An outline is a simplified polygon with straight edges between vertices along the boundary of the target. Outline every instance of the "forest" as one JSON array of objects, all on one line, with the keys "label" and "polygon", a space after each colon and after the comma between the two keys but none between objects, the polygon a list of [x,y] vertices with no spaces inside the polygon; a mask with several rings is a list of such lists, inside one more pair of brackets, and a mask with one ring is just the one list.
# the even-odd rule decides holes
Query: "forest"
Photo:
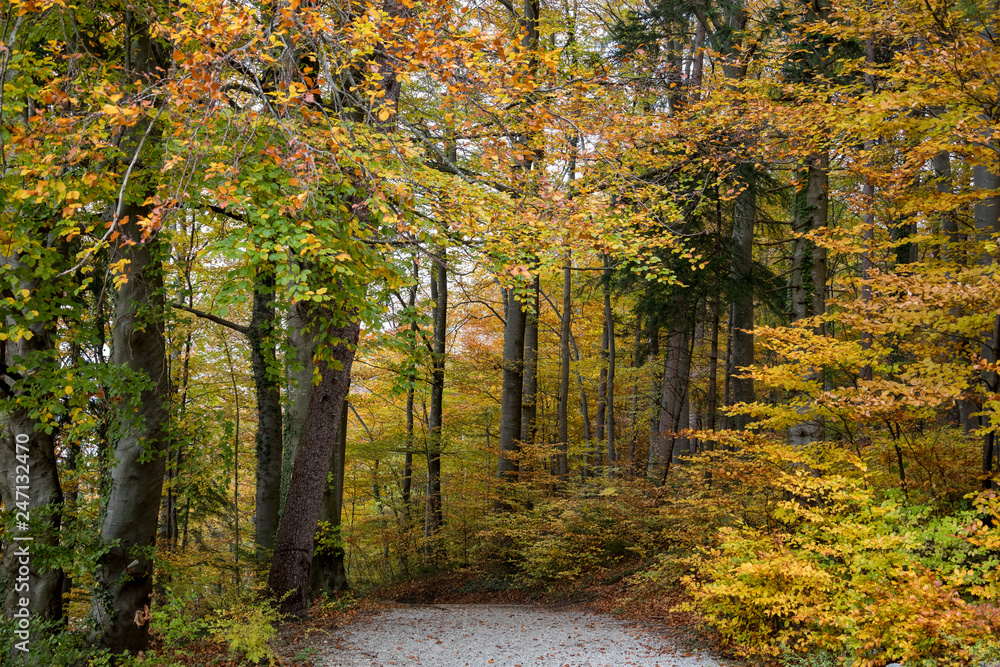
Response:
[{"label": "forest", "polygon": [[185,647],[216,641],[233,664],[278,664],[272,639],[281,619],[306,619],[393,584],[460,570],[479,591],[583,591],[613,584],[622,604],[685,612],[736,659],[787,667],[970,666],[1000,659],[1000,498],[996,493],[1000,419],[1000,79],[1000,8],[979,0],[266,0],[0,0],[0,517],[1,662],[16,665],[195,665]]}]

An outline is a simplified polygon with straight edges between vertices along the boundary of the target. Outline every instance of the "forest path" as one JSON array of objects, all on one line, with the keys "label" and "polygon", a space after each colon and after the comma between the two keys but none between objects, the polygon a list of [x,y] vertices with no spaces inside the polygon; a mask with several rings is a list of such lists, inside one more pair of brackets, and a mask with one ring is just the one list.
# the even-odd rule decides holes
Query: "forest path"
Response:
[{"label": "forest path", "polygon": [[334,632],[319,664],[325,667],[511,667],[562,666],[583,667],[723,667],[724,662],[675,647],[651,629],[621,621],[606,615],[540,606],[493,604],[443,604],[439,605],[399,606],[370,615],[364,615]]}]

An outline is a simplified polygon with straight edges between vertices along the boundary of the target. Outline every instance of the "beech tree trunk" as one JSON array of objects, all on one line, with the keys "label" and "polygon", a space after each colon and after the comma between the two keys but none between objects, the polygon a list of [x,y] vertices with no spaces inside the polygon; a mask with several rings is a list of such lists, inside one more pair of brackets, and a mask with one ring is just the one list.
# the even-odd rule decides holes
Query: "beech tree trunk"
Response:
[{"label": "beech tree trunk", "polygon": [[[946,240],[941,246],[941,259],[943,263],[961,266],[966,264],[964,244],[967,235],[960,233],[957,216],[954,211],[943,212],[940,218],[941,228]],[[938,193],[951,195],[953,188],[950,151],[945,150],[937,153],[932,160],[935,178],[935,188]],[[966,434],[979,428],[979,417],[972,415],[978,411],[976,401],[970,397],[964,397],[957,401],[959,423]],[[966,343],[960,337],[954,336],[952,340],[953,344],[962,351],[963,356],[971,353]],[[962,314],[956,310],[953,314],[956,318]]]},{"label": "beech tree trunk", "polygon": [[[415,446],[414,431],[414,397],[416,377],[415,373],[416,355],[416,342],[419,331],[416,321],[412,321],[410,325],[412,336],[409,343],[410,367],[408,378],[406,404],[406,450],[404,454],[404,468],[402,477],[401,492],[403,502],[404,522],[404,532],[409,540],[409,532],[412,526],[412,499],[413,455]],[[413,274],[414,282],[409,291],[408,306],[411,312],[415,313],[417,292],[419,281],[419,266],[414,257],[413,266]]]},{"label": "beech tree trunk", "polygon": [[522,305],[511,289],[508,294],[504,334],[503,363],[503,372],[498,470],[501,481],[515,481],[518,475],[519,449],[518,440],[521,430],[525,320],[525,313]]},{"label": "beech tree trunk", "polygon": [[[0,500],[7,515],[15,519],[14,530],[5,535],[0,570],[0,580],[4,618],[8,619],[25,608],[32,619],[59,620],[63,615],[62,596],[66,576],[61,569],[41,569],[39,555],[44,551],[58,546],[62,512],[63,495],[58,473],[54,439],[37,420],[30,416],[28,407],[19,407],[0,417]],[[35,321],[28,325],[33,337],[7,340],[1,349],[4,375],[0,377],[8,396],[16,401],[46,400],[42,388],[37,386],[35,375],[51,370],[55,350],[52,327],[49,323]],[[15,274],[23,266],[17,256],[0,258],[4,270]],[[37,295],[38,281],[21,280],[20,289]],[[35,629],[29,637],[15,636],[14,643],[35,639]],[[22,378],[14,369],[21,366],[28,370]],[[20,605],[22,598],[27,600],[27,605]],[[7,324],[16,324],[11,318]]]},{"label": "beech tree trunk", "polygon": [[[806,195],[806,205],[809,217],[810,228],[815,231],[824,229],[828,226],[829,154],[825,152],[812,157],[808,172],[808,187]],[[827,250],[815,242],[812,246],[812,256],[811,273],[813,293],[813,315],[826,314]],[[818,335],[823,335],[826,327],[820,323],[816,329]],[[823,370],[818,368],[817,373],[823,374]]]},{"label": "beech tree trunk", "polygon": [[560,327],[560,395],[557,413],[558,433],[558,446],[556,456],[555,474],[560,480],[564,481],[568,479],[568,444],[569,436],[568,413],[570,382],[570,345],[571,323],[571,262],[568,258],[563,270],[563,284],[562,309]]},{"label": "beech tree trunk", "polygon": [[[314,549],[314,534],[319,517],[330,464],[341,426],[341,407],[349,391],[350,375],[360,331],[359,321],[344,324],[327,324],[325,337],[342,341],[333,347],[326,345],[317,349],[319,382],[312,390],[292,471],[283,513],[280,521],[268,579],[268,587],[271,597],[280,603],[281,612],[303,618],[308,615],[309,578]],[[312,313],[300,320],[317,324],[326,313]],[[295,307],[303,310],[304,303]]]},{"label": "beech tree trunk", "polygon": [[98,559],[91,613],[96,643],[117,652],[146,650],[149,642],[149,624],[137,625],[136,614],[147,610],[152,603],[153,557],[168,440],[168,389],[167,362],[163,330],[164,316],[162,250],[160,238],[144,239],[139,217],[149,214],[147,209],[125,204],[121,212],[119,245],[112,251],[112,261],[128,260],[128,280],[120,285],[115,296],[111,363],[127,370],[134,379],[129,388],[141,388],[138,392],[118,389],[111,398],[118,411],[117,440],[113,443],[115,460],[111,473],[111,484],[100,535],[108,551]]},{"label": "beech tree trunk", "polygon": [[340,423],[336,441],[331,457],[329,479],[324,491],[319,521],[329,524],[331,533],[326,543],[314,553],[311,572],[311,590],[315,593],[323,592],[327,594],[349,590],[345,567],[345,553],[341,533],[348,416],[349,402],[345,398],[340,413]]},{"label": "beech tree trunk", "polygon": [[278,519],[283,514],[290,481],[299,446],[314,385],[314,338],[308,331],[309,324],[303,318],[306,314],[303,308],[292,308],[288,316],[287,335],[294,358],[290,359],[286,363],[287,381],[281,473],[281,504]]},{"label": "beech tree trunk", "polygon": [[437,258],[431,280],[431,295],[434,305],[432,378],[431,385],[431,400],[428,426],[429,432],[427,459],[428,472],[427,493],[427,505],[425,525],[425,547],[430,555],[435,549],[433,542],[437,533],[443,524],[443,513],[441,489],[442,419],[445,370],[447,311],[447,251],[443,246],[438,249]]},{"label": "beech tree trunk", "polygon": [[667,346],[663,361],[663,367],[660,398],[656,455],[651,464],[656,467],[650,470],[650,475],[654,474],[654,469],[661,467],[669,468],[669,461],[671,460],[673,443],[674,415],[679,410],[676,406],[679,400],[679,385],[680,351],[683,346],[683,333],[680,329],[675,327],[670,332],[667,338]]},{"label": "beech tree trunk", "polygon": [[599,466],[601,461],[600,452],[601,445],[605,442],[607,383],[608,335],[608,324],[605,318],[603,329],[601,358],[603,362],[599,375],[595,436],[589,455],[589,466],[585,460],[585,469],[589,468],[591,474],[595,467]]},{"label": "beech tree trunk", "polygon": [[[790,300],[791,304],[791,321],[794,322],[809,317],[812,303],[807,286],[806,276],[808,275],[807,257],[811,259],[811,243],[808,239],[796,236],[793,241]],[[798,235],[807,233],[810,229],[810,222],[806,197],[809,181],[806,168],[805,173],[799,171],[797,179],[792,224],[794,233]]]},{"label": "beech tree trunk", "polygon": [[[756,192],[752,165],[744,164],[739,167],[742,191],[735,198],[732,235],[733,251],[731,267],[732,279],[736,287],[732,303],[732,353],[731,400],[735,403],[754,402],[754,379],[745,376],[743,369],[753,364],[754,360],[754,307],[752,265],[752,252],[753,232],[756,213]],[[749,422],[748,415],[740,415],[734,418],[734,428],[743,429]]]},{"label": "beech tree trunk", "polygon": [[662,394],[662,375],[659,370],[660,356],[660,346],[659,342],[660,328],[653,328],[649,335],[649,344],[650,348],[648,361],[654,369],[651,373],[650,401],[651,405],[649,423],[649,442],[647,454],[647,474],[652,475],[659,459],[658,455],[660,418],[660,398]]},{"label": "beech tree trunk", "polygon": [[[979,201],[974,208],[974,221],[977,240],[981,243],[991,238],[1000,230],[1000,200],[995,196],[990,196]],[[983,477],[982,488],[987,489],[992,488],[993,462],[995,455],[995,435],[992,431],[983,436],[982,447],[982,469]],[[994,325],[986,337],[980,351],[981,357],[990,363],[995,363],[998,357],[997,348],[1000,343],[1000,314],[994,317]],[[985,166],[978,165],[973,168],[974,184],[977,190],[996,192],[1000,187],[1000,178]],[[997,373],[984,371],[982,377],[988,392],[995,393],[1000,389]],[[983,266],[989,266],[993,262],[989,252],[981,252],[978,257],[978,263]],[[984,417],[984,422],[992,421],[991,417]]]},{"label": "beech tree trunk", "polygon": [[253,310],[247,334],[250,345],[255,388],[257,412],[256,452],[255,535],[258,563],[263,563],[273,547],[280,515],[282,456],[282,416],[278,378],[276,343],[274,336],[275,310],[275,279],[272,267],[260,267],[257,273],[254,286]]},{"label": "beech tree trunk", "polygon": [[663,409],[660,416],[663,468],[661,483],[665,483],[668,476],[671,465],[688,445],[687,439],[678,437],[677,433],[688,426],[687,421],[688,391],[694,333],[691,329],[678,329],[670,336],[670,347],[668,353],[669,364],[664,377]]},{"label": "beech tree trunk", "polygon": [[639,398],[640,394],[639,377],[639,370],[644,361],[642,354],[643,325],[641,321],[637,320],[634,338],[632,366],[634,374],[629,418],[631,435],[626,458],[629,475],[632,475],[635,469],[639,435]]},{"label": "beech tree trunk", "polygon": [[540,276],[536,274],[532,288],[533,301],[530,312],[526,315],[525,326],[524,363],[524,383],[522,395],[523,404],[522,408],[521,431],[520,437],[523,443],[534,443],[536,434],[537,402],[537,371],[539,300]]},{"label": "beech tree trunk", "polygon": [[[821,245],[796,238],[793,260],[792,317],[794,321],[814,315],[825,314],[825,305],[827,270],[827,251]],[[810,156],[805,175],[804,189],[797,193],[795,214],[796,230],[801,233],[825,228],[828,223],[828,175],[829,157],[827,152]],[[804,446],[822,438],[822,423],[812,418],[791,426],[789,435],[791,443],[796,446]],[[808,299],[804,278],[805,249],[810,249],[810,278],[812,299]],[[822,382],[824,370],[820,368],[812,368],[811,378]],[[820,323],[816,327],[816,335],[823,335],[824,326]]]},{"label": "beech tree trunk", "polygon": [[611,469],[618,461],[616,442],[614,392],[616,355],[613,311],[611,306],[610,283],[612,272],[610,265],[610,257],[605,253],[604,286],[604,312],[608,336],[608,366],[606,386],[606,397],[607,463],[609,467],[609,475],[613,473]]},{"label": "beech tree trunk", "polygon": [[[709,359],[709,382],[707,400],[707,430],[716,431],[718,407],[718,397],[717,384],[719,352],[720,306],[720,300],[715,297],[712,301],[711,314],[712,319],[711,326],[711,337]],[[707,443],[711,447],[712,443]]]},{"label": "beech tree trunk", "polygon": [[[573,265],[569,259],[564,269],[563,309],[560,313],[558,308],[551,300],[546,297],[555,312],[561,323],[565,323],[565,327],[562,331],[561,338],[568,338],[568,343],[572,348],[572,359],[577,362],[581,362],[581,355],[566,314],[571,312],[571,279],[570,272]],[[583,429],[583,441],[589,444],[592,440],[592,429],[589,412],[589,406],[585,383],[580,371],[574,371],[579,389],[580,401],[580,412]],[[569,437],[568,409],[567,404],[566,427],[566,441]],[[585,455],[583,472],[586,476],[586,453]],[[569,373],[569,362],[564,367],[567,374]],[[566,471],[568,475],[568,454],[567,454]]]},{"label": "beech tree trunk", "polygon": [[[732,249],[730,277],[735,289],[730,308],[726,376],[726,405],[754,401],[753,379],[736,376],[743,375],[741,369],[753,363],[754,344],[753,323],[752,241],[756,210],[756,190],[753,164],[745,162],[736,167],[738,193],[733,204]],[[738,91],[747,75],[747,62],[741,57],[740,40],[747,21],[747,14],[743,1],[738,1],[726,6],[724,19],[728,30],[720,46],[723,57],[722,70],[730,88]],[[743,429],[749,421],[745,414],[726,419],[728,427]]]},{"label": "beech tree trunk", "polygon": [[[942,260],[949,263],[964,264],[964,257],[962,253],[961,242],[965,239],[959,231],[958,220],[954,212],[949,211],[941,215],[941,227],[947,242],[942,245]],[[953,187],[950,152],[946,150],[937,153],[933,159],[933,167],[935,174],[935,190],[941,194],[952,194]]]}]

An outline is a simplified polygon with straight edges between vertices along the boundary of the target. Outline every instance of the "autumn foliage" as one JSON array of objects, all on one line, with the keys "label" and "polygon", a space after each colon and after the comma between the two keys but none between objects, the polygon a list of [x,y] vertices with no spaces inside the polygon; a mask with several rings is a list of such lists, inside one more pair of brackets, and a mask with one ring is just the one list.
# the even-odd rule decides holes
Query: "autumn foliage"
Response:
[{"label": "autumn foliage", "polygon": [[[338,587],[366,592],[442,570],[465,569],[477,591],[604,592],[622,606],[690,614],[732,654],[789,665],[974,665],[997,657],[1000,534],[996,468],[1000,399],[1000,161],[997,139],[997,9],[981,2],[554,2],[348,1],[113,3],[13,0],[0,4],[0,404],[4,619],[13,619],[14,536],[30,531],[37,664],[156,660],[207,640],[236,660],[274,660],[275,608],[290,599],[272,575],[296,552],[297,614],[339,609]],[[311,487],[292,475],[301,442],[332,455],[297,466],[315,472]],[[318,512],[319,520],[294,533],[286,506]],[[323,375],[350,396],[324,405]],[[3,657],[18,650],[3,634]]]}]

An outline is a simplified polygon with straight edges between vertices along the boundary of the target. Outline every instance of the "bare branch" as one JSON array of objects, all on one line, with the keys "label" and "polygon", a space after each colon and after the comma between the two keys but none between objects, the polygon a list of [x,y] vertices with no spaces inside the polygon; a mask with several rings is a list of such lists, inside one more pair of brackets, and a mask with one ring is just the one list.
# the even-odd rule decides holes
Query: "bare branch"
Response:
[{"label": "bare branch", "polygon": [[231,329],[245,335],[249,335],[249,327],[237,324],[218,316],[178,303],[172,303],[172,307],[176,309],[185,311],[193,314],[200,318],[206,319]]}]

